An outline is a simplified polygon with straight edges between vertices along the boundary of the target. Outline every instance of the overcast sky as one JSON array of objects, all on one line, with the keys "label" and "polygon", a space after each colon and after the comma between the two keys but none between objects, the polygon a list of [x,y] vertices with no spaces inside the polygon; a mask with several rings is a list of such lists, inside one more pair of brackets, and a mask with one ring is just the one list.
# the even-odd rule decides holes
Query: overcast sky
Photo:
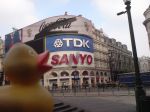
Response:
[{"label": "overcast sky", "polygon": [[[67,13],[73,15],[78,15],[80,14],[87,18],[91,20],[98,29],[103,28],[103,30],[110,38],[114,38],[123,43],[123,44],[127,44],[129,50],[131,50],[131,47],[129,31],[127,17],[126,15],[116,16],[116,13],[125,10],[125,6],[123,2],[123,0],[0,0],[0,37],[1,35],[3,39],[4,35],[11,32],[12,31],[12,27],[21,28],[25,26],[29,25],[40,20],[51,16],[62,15],[65,11],[69,12]],[[150,54],[148,42],[148,38],[146,30],[143,24],[144,18],[143,14],[150,4],[150,0],[131,0],[132,4],[132,14],[135,37],[137,46],[138,56],[150,56]]]}]

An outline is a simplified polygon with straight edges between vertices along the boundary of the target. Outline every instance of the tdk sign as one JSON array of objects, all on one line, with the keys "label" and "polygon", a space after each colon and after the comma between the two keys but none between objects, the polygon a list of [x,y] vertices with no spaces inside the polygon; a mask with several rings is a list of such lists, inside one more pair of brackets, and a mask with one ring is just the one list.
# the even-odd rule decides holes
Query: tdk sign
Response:
[{"label": "tdk sign", "polygon": [[71,45],[71,40],[73,42],[73,46],[76,47],[85,47],[89,48],[89,44],[88,46],[89,40],[87,40],[83,39],[83,40],[76,38],[64,38],[63,41],[60,39],[56,39],[54,43],[54,46],[57,47],[62,47],[64,43],[65,43],[67,47],[70,47]]},{"label": "tdk sign", "polygon": [[46,49],[52,52],[59,51],[82,51],[93,52],[93,41],[91,37],[83,35],[70,35],[64,34],[62,35],[55,35],[47,37],[46,38]]}]

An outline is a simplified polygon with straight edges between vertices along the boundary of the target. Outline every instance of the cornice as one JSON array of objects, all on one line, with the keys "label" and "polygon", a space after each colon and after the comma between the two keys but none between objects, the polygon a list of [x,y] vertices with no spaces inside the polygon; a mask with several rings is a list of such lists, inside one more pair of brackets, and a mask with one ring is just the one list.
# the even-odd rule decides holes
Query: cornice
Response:
[{"label": "cornice", "polygon": [[144,16],[146,16],[149,11],[150,13],[150,4],[149,6],[144,13]]},{"label": "cornice", "polygon": [[150,22],[150,18],[146,19],[143,23],[146,27],[147,23],[149,23]]}]

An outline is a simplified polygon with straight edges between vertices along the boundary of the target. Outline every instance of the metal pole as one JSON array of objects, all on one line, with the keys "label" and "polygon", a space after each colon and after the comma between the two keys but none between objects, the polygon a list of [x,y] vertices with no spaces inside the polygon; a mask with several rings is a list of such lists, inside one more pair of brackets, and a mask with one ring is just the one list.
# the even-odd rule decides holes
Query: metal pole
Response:
[{"label": "metal pole", "polygon": [[131,38],[132,50],[134,59],[135,73],[135,80],[136,78],[135,83],[136,83],[135,92],[136,104],[136,108],[137,112],[141,112],[141,106],[140,108],[141,104],[140,99],[141,96],[145,96],[145,91],[143,90],[142,83],[140,76],[138,61],[136,48],[136,44],[135,41],[133,28],[131,14],[130,10],[131,8],[130,3],[132,2],[128,1],[124,3],[126,4],[124,5],[128,6],[126,8],[128,19],[130,34]]}]

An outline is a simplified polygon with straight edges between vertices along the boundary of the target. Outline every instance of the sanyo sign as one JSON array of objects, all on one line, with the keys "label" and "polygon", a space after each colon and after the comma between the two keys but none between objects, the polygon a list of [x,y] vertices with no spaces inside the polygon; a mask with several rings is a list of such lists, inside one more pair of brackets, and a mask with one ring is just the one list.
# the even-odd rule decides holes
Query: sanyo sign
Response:
[{"label": "sanyo sign", "polygon": [[59,51],[82,51],[93,52],[93,42],[92,38],[89,37],[84,35],[54,35],[56,36],[51,36],[46,38],[46,49],[52,52]]},{"label": "sanyo sign", "polygon": [[47,37],[46,38],[46,50],[49,50],[51,52],[50,57],[48,63],[54,67],[55,68],[59,67],[76,66],[80,66],[93,67],[94,65],[93,48],[93,40],[89,36],[81,35],[72,35],[64,34],[62,35],[55,35]]}]

